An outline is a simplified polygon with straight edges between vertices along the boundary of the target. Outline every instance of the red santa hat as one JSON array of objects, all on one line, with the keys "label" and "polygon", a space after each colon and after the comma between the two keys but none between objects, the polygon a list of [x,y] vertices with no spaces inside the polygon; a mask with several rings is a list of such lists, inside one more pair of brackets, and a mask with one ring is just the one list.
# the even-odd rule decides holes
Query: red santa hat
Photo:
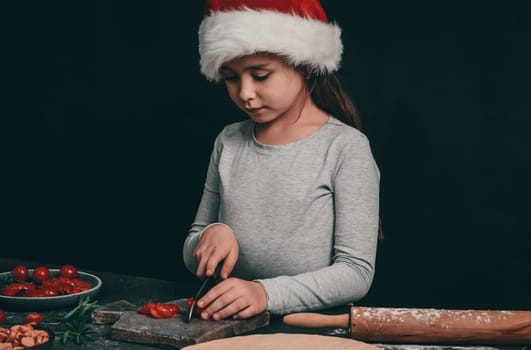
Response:
[{"label": "red santa hat", "polygon": [[294,66],[305,64],[312,66],[317,73],[330,72],[336,71],[339,67],[343,50],[341,38],[341,29],[334,23],[330,23],[324,10],[318,0],[206,0],[205,15],[199,29],[199,47],[201,72],[210,80],[216,81],[221,78],[219,70],[222,64],[235,58],[259,52],[269,52],[283,56]]}]

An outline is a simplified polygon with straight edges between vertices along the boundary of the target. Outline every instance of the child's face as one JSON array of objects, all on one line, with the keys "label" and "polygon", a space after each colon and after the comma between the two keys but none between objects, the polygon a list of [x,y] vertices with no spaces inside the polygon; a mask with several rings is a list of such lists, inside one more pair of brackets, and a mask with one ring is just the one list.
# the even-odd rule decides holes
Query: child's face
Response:
[{"label": "child's face", "polygon": [[255,54],[236,59],[225,63],[220,70],[228,92],[235,104],[245,112],[257,123],[268,123],[279,119],[296,120],[305,100],[306,85],[303,73],[284,63],[283,59],[271,54]]}]

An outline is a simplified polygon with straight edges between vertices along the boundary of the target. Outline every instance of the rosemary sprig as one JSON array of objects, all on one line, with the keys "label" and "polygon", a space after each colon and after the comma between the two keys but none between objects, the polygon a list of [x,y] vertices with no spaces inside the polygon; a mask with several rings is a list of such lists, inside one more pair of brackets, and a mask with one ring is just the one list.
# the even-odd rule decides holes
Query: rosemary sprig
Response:
[{"label": "rosemary sprig", "polygon": [[96,301],[90,302],[90,296],[86,296],[81,298],[77,306],[64,315],[59,325],[60,329],[56,331],[58,341],[59,341],[65,344],[69,341],[71,341],[78,345],[80,345],[88,341],[92,340],[91,335],[96,332],[90,327],[92,311],[99,307]]},{"label": "rosemary sprig", "polygon": [[0,288],[6,285],[8,285],[17,281],[14,278],[12,273],[10,273],[0,277]]},{"label": "rosemary sprig", "polygon": [[14,278],[13,273],[9,273],[2,276],[0,276],[0,288],[15,283],[27,284],[31,284],[31,282],[26,281],[18,280]]}]

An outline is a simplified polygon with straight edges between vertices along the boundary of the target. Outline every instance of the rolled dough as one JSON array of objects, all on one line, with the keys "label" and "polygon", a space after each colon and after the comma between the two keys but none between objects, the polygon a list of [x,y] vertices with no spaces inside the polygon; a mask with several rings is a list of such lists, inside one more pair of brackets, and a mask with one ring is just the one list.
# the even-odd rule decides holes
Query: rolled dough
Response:
[{"label": "rolled dough", "polygon": [[274,333],[276,334],[259,334],[243,336],[239,336],[210,341],[189,346],[182,348],[182,350],[219,350],[223,349],[238,350],[321,350],[325,349],[344,350],[375,350],[381,348],[365,343],[350,339],[331,336],[307,334]]}]

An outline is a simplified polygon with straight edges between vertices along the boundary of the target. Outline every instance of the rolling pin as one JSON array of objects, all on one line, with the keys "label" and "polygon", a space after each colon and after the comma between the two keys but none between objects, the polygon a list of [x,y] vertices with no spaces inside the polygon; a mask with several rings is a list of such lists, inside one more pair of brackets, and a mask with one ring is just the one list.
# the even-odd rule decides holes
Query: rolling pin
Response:
[{"label": "rolling pin", "polygon": [[531,311],[473,310],[456,310],[434,309],[403,308],[359,307],[351,306],[350,314],[328,315],[313,313],[295,313],[284,316],[283,321],[286,325],[305,328],[323,328],[327,327],[349,329],[351,336],[354,340],[381,342],[428,344],[514,344],[522,345],[531,343]]}]

